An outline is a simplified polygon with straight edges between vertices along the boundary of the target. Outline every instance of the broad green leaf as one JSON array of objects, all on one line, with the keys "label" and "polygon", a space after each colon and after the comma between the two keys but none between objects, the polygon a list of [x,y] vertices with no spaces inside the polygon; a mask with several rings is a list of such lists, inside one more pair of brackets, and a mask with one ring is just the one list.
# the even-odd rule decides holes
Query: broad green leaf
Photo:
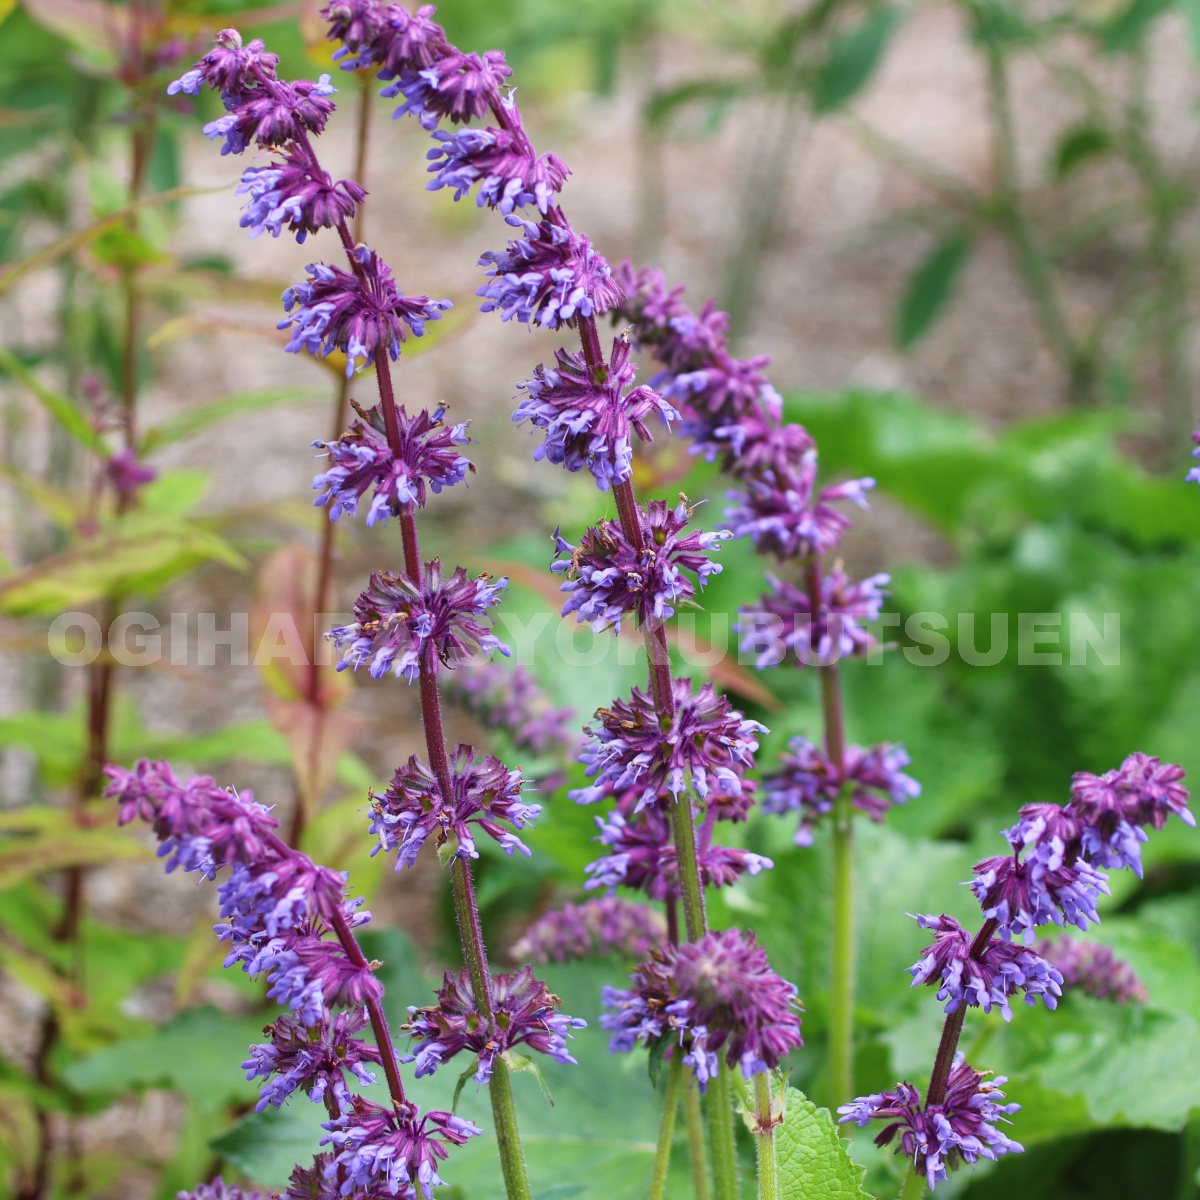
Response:
[{"label": "broad green leaf", "polygon": [[706,102],[712,105],[724,105],[740,96],[754,93],[756,86],[748,81],[698,80],[656,93],[650,97],[643,110],[644,119],[651,126],[662,125],[679,109],[695,103]]},{"label": "broad green leaf", "polygon": [[917,341],[931,326],[940,314],[950,298],[971,246],[970,237],[960,230],[936,245],[919,264],[910,279],[900,303],[895,337],[899,346],[907,348]]},{"label": "broad green leaf", "polygon": [[803,1200],[819,1197],[823,1200],[871,1200],[863,1188],[864,1169],[853,1162],[846,1142],[840,1135],[836,1124],[827,1109],[819,1109],[798,1090],[787,1088],[784,1122],[776,1130],[780,1199],[785,1200]]},{"label": "broad green leaf", "polygon": [[177,468],[162,472],[153,480],[142,488],[139,495],[140,507],[145,512],[164,517],[183,517],[188,515],[202,499],[211,481],[211,472],[192,468]]},{"label": "broad green leaf", "polygon": [[70,866],[103,864],[117,859],[145,859],[152,853],[146,845],[112,828],[83,829],[64,820],[60,828],[41,835],[9,840],[0,844],[0,891],[31,877]]},{"label": "broad green leaf", "polygon": [[818,74],[813,95],[813,108],[818,113],[828,112],[847,103],[868,81],[880,62],[886,45],[900,18],[899,10],[885,6],[866,20],[857,29],[840,35],[834,40],[829,56]]},{"label": "broad green leaf", "polygon": [[143,452],[177,442],[212,424],[237,416],[287,403],[302,402],[328,401],[327,393],[313,389],[291,388],[271,388],[259,391],[235,394],[209,403],[195,406],[164,422],[147,430],[143,442]]},{"label": "broad green leaf", "polygon": [[[30,369],[8,350],[0,347],[0,366],[10,378],[22,384],[33,393],[64,430],[84,446],[100,454],[107,454],[107,445],[73,401],[45,386]],[[0,275],[0,285],[4,277]]]},{"label": "broad green leaf", "polygon": [[1141,44],[1150,25],[1172,6],[1172,0],[1133,0],[1104,27],[1101,39],[1102,48],[1109,53],[1117,53],[1133,49]]},{"label": "broad green leaf", "polygon": [[1083,162],[1103,154],[1112,148],[1112,140],[1107,131],[1091,125],[1075,126],[1065,134],[1059,142],[1055,157],[1054,167],[1056,176],[1061,179]]}]

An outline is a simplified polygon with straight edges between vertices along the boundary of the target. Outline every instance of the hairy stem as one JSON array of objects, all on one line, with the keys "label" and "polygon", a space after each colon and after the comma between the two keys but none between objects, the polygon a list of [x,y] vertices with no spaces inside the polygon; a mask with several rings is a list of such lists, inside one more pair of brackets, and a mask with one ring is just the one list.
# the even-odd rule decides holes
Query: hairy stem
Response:
[{"label": "hairy stem", "polygon": [[659,1131],[649,1193],[649,1200],[664,1200],[666,1183],[674,1137],[676,1115],[679,1103],[683,1069],[681,1054],[676,1047],[669,1063],[664,1105]]},{"label": "hairy stem", "polygon": [[918,1200],[925,1193],[926,1179],[923,1173],[917,1170],[914,1164],[909,1162],[902,1189],[899,1195],[899,1200]]},{"label": "hairy stem", "polygon": [[693,1187],[693,1200],[709,1200],[710,1189],[707,1165],[706,1142],[699,1086],[694,1076],[688,1071],[684,1089],[684,1108],[687,1131]]},{"label": "hairy stem", "polygon": [[770,1073],[765,1071],[754,1076],[756,1130],[754,1136],[756,1147],[758,1175],[758,1200],[781,1200],[780,1196],[774,1118],[772,1113]]},{"label": "hairy stem", "polygon": [[715,1200],[738,1200],[739,1188],[733,1112],[729,1070],[723,1063],[717,1073],[709,1082],[706,1095],[706,1104]]}]

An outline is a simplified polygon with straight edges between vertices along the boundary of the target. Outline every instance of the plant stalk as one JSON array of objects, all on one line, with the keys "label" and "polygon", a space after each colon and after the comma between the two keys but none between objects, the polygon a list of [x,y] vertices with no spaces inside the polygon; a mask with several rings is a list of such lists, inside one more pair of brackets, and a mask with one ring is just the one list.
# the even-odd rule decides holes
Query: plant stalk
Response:
[{"label": "plant stalk", "polygon": [[926,1190],[926,1178],[921,1172],[917,1170],[914,1164],[910,1162],[906,1174],[902,1189],[899,1195],[899,1200],[919,1200]]},{"label": "plant stalk", "polygon": [[693,1200],[710,1200],[710,1187],[707,1165],[706,1141],[699,1087],[694,1075],[688,1072],[684,1088],[684,1109],[687,1131],[693,1186]]},{"label": "plant stalk", "polygon": [[758,1174],[758,1200],[781,1200],[779,1185],[777,1153],[774,1118],[772,1113],[770,1072],[763,1071],[754,1076],[756,1130],[754,1136],[756,1147]]},{"label": "plant stalk", "polygon": [[736,1147],[734,1133],[734,1117],[730,1084],[730,1069],[722,1062],[717,1073],[708,1083],[705,1106],[707,1115],[715,1200],[738,1200],[739,1190]]},{"label": "plant stalk", "polygon": [[669,1063],[667,1082],[648,1200],[664,1200],[666,1184],[674,1138],[675,1125],[683,1074],[682,1054],[676,1046]]}]

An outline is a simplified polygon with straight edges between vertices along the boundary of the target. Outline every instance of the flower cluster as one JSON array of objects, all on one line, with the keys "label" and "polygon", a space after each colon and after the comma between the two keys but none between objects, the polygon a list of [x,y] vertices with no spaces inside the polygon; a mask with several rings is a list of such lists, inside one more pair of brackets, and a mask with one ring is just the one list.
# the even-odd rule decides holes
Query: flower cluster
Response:
[{"label": "flower cluster", "polygon": [[521,799],[522,778],[520,770],[509,769],[495,756],[476,757],[471,746],[459,744],[450,768],[452,795],[448,800],[432,771],[414,755],[396,771],[388,788],[382,793],[371,792],[370,832],[379,841],[372,853],[397,851],[396,870],[413,865],[422,846],[433,835],[438,848],[450,844],[456,857],[478,858],[472,827],[477,827],[494,839],[508,855],[517,850],[528,856],[530,852],[518,836],[498,823],[504,821],[521,831],[540,814],[542,806],[525,804]]},{"label": "flower cluster", "polygon": [[588,622],[598,632],[611,626],[619,631],[623,616],[633,613],[640,623],[672,617],[677,606],[689,604],[697,590],[684,571],[694,572],[700,587],[722,568],[709,557],[728,533],[682,532],[694,512],[683,497],[673,509],[666,501],[653,501],[638,509],[640,545],[631,544],[619,521],[603,519],[587,530],[579,547],[571,546],[556,530],[555,572],[567,575],[561,589],[569,597],[562,610],[563,617],[575,612],[578,623]]},{"label": "flower cluster", "polygon": [[1077,989],[1087,995],[1120,1003],[1138,1002],[1145,1003],[1150,999],[1146,988],[1127,961],[1116,958],[1110,946],[1066,936],[1040,940],[1032,949],[1047,961],[1061,974],[1065,989]]},{"label": "flower cluster", "polygon": [[947,1172],[964,1163],[973,1164],[981,1158],[995,1160],[1007,1153],[1021,1153],[1024,1147],[1007,1137],[997,1126],[1019,1109],[1021,1105],[1000,1103],[1005,1097],[1000,1088],[1006,1081],[1005,1076],[991,1080],[968,1065],[961,1054],[956,1056],[942,1102],[923,1104],[919,1091],[907,1082],[899,1084],[896,1089],[858,1099],[839,1108],[842,1123],[852,1121],[860,1127],[875,1119],[889,1122],[875,1140],[877,1145],[887,1146],[900,1136],[896,1152],[911,1161],[932,1187],[946,1178]]},{"label": "flower cluster", "polygon": [[493,1021],[489,1022],[480,1012],[466,968],[456,973],[446,972],[437,1005],[410,1009],[411,1018],[405,1027],[414,1040],[414,1050],[402,1061],[415,1063],[417,1077],[431,1074],[443,1063],[466,1049],[476,1056],[475,1081],[481,1085],[489,1082],[497,1058],[521,1044],[564,1064],[575,1064],[566,1043],[573,1030],[586,1027],[586,1021],[556,1012],[561,1001],[534,975],[532,966],[524,966],[514,974],[496,974],[492,980]]},{"label": "flower cluster", "polygon": [[397,439],[400,452],[394,453],[388,439],[385,420],[379,406],[368,410],[358,410],[360,418],[337,441],[313,441],[313,447],[326,451],[332,465],[314,478],[314,490],[325,489],[313,503],[328,507],[330,519],[337,520],[343,512],[356,516],[359,502],[369,489],[373,492],[365,519],[368,526],[398,514],[405,504],[426,505],[427,485],[436,493],[463,480],[473,465],[453,447],[469,443],[466,422],[450,426],[444,424],[445,407],[438,407],[431,415],[427,409],[410,418],[402,406],[397,408]]},{"label": "flower cluster", "polygon": [[368,586],[355,603],[353,624],[333,628],[328,635],[343,656],[338,668],[367,666],[372,677],[381,678],[389,672],[412,682],[419,677],[421,656],[427,651],[435,653],[443,664],[452,668],[478,652],[509,654],[508,648],[494,635],[486,622],[488,609],[498,604],[508,579],[491,580],[486,574],[471,580],[460,566],[445,580],[438,559],[426,564],[421,585],[414,585],[405,575],[383,572],[372,574]]},{"label": "flower cluster", "polygon": [[514,422],[530,421],[547,434],[533,455],[574,472],[586,467],[603,490],[630,477],[633,452],[630,439],[633,432],[643,441],[653,441],[646,419],[653,414],[666,426],[679,415],[654,389],[642,385],[626,393],[637,369],[629,360],[630,345],[626,339],[615,339],[605,377],[597,380],[581,354],[563,349],[556,351],[557,368],[536,367],[535,376],[519,386],[528,393],[513,414]]},{"label": "flower cluster", "polygon": [[[1200,459],[1200,429],[1191,434],[1194,447],[1192,454],[1193,457]],[[1184,481],[1200,483],[1200,466],[1191,467]]]},{"label": "flower cluster", "polygon": [[642,904],[632,902],[616,896],[590,898],[578,904],[569,902],[545,913],[534,921],[511,949],[510,958],[540,963],[616,955],[631,959],[643,959],[666,939],[667,927],[660,913]]},{"label": "flower cluster", "polygon": [[763,777],[762,811],[780,816],[794,812],[800,814],[795,840],[797,845],[812,845],[813,832],[819,821],[830,814],[838,797],[847,786],[849,799],[854,808],[876,822],[881,821],[890,807],[920,795],[920,783],[902,772],[910,760],[902,745],[884,743],[868,748],[851,745],[844,750],[844,771],[840,771],[825,753],[801,735],[789,741],[789,751],[780,755],[781,767]]},{"label": "flower cluster", "polygon": [[210,1183],[198,1185],[194,1190],[177,1192],[176,1200],[266,1200],[262,1193],[255,1191],[245,1191],[233,1185],[226,1185],[221,1176],[216,1176]]},{"label": "flower cluster", "polygon": [[632,972],[633,989],[605,988],[604,1004],[615,1011],[601,1016],[601,1025],[613,1033],[609,1050],[621,1052],[665,1038],[685,1049],[684,1060],[702,1085],[714,1073],[721,1050],[727,1065],[749,1076],[777,1067],[789,1051],[802,1045],[796,1006],[796,989],[771,971],[765,951],[757,945],[753,934],[729,930],[658,951]]},{"label": "flower cluster", "polygon": [[657,800],[664,791],[677,798],[689,786],[703,800],[711,795],[745,803],[725,810],[742,816],[751,803],[750,789],[744,779],[758,745],[755,735],[765,728],[740,714],[707,683],[694,691],[691,679],[673,679],[672,686],[674,715],[669,720],[649,693],[633,687],[630,700],[617,700],[611,709],[601,709],[596,713],[597,725],[585,728],[592,741],[580,755],[595,783],[569,794],[581,804],[633,792],[634,812]]}]

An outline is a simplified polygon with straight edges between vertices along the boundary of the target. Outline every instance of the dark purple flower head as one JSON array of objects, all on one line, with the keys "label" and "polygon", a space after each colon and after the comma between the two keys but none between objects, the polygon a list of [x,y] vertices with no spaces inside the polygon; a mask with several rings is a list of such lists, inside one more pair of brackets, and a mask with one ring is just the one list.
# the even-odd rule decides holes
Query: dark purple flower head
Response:
[{"label": "dark purple flower head", "polygon": [[383,572],[372,574],[368,586],[355,603],[355,623],[332,629],[328,635],[344,656],[338,668],[367,666],[372,677],[379,678],[390,672],[413,682],[419,675],[421,654],[435,651],[443,664],[452,668],[477,652],[510,654],[508,648],[492,633],[486,613],[499,602],[508,579],[491,580],[486,574],[471,580],[460,566],[445,580],[438,559],[426,564],[421,586],[414,586],[405,575]]},{"label": "dark purple flower head", "polygon": [[257,1191],[245,1191],[233,1185],[225,1184],[221,1176],[217,1176],[210,1183],[198,1185],[193,1191],[183,1190],[177,1193],[176,1200],[266,1200],[265,1196]]},{"label": "dark purple flower head", "polygon": [[876,822],[881,822],[890,806],[920,796],[920,785],[901,770],[911,762],[903,746],[886,742],[867,749],[853,745],[845,747],[843,778],[827,755],[801,735],[790,739],[788,752],[780,755],[781,767],[763,777],[762,811],[779,816],[796,811],[800,818],[794,842],[803,846],[811,846],[815,825],[831,812],[844,784],[850,784],[849,796],[853,806]]},{"label": "dark purple flower head", "polygon": [[[672,837],[670,820],[663,806],[656,803],[626,817],[619,811],[595,819],[600,832],[598,840],[609,849],[605,856],[587,865],[587,889],[622,886],[645,891],[651,899],[662,901],[681,896],[677,853]],[[771,859],[740,848],[715,844],[712,839],[714,815],[712,811],[696,831],[696,851],[702,887],[723,887],[732,885],[744,873],[754,875],[774,865]]]},{"label": "dark purple flower head", "polygon": [[105,469],[108,480],[123,503],[129,503],[136,497],[140,489],[157,478],[158,474],[156,469],[139,462],[135,449],[127,448],[107,458]]},{"label": "dark purple flower head", "polygon": [[[466,53],[449,47],[446,54],[429,66],[421,69],[405,66],[396,73],[394,80],[379,93],[385,98],[403,96],[403,102],[393,113],[394,117],[415,116],[426,130],[434,130],[443,116],[457,124],[480,118],[500,106],[503,81],[512,74],[502,51],[490,50],[482,54]],[[389,61],[380,75],[390,77],[395,69]]]},{"label": "dark purple flower head", "polygon": [[343,47],[334,56],[347,71],[374,65],[381,67],[381,78],[392,78],[405,70],[417,70],[431,66],[452,52],[442,28],[431,20],[436,8],[429,4],[420,6],[414,14],[399,3],[380,4],[375,0],[336,0],[322,11],[322,16],[331,24],[327,35],[330,40],[343,42]]},{"label": "dark purple flower head", "polygon": [[502,102],[507,117],[505,129],[466,129],[453,134],[438,130],[432,135],[439,144],[426,155],[431,165],[426,169],[436,177],[427,185],[427,190],[453,189],[456,202],[466,195],[478,183],[477,205],[497,208],[505,217],[518,208],[534,205],[545,216],[570,172],[564,163],[551,153],[538,156],[522,127],[518,109],[509,97]]},{"label": "dark purple flower head", "polygon": [[309,279],[284,291],[282,304],[289,315],[279,322],[279,328],[293,327],[286,348],[291,354],[304,351],[323,358],[336,349],[347,355],[346,375],[351,377],[361,361],[372,361],[377,345],[385,348],[394,362],[399,356],[401,344],[409,332],[418,337],[423,335],[426,322],[439,319],[441,311],[452,307],[449,300],[432,300],[425,296],[406,297],[400,292],[387,265],[370,249],[361,245],[352,253],[358,268],[352,273],[323,263],[308,264]]},{"label": "dark purple flower head", "polygon": [[701,587],[722,568],[709,557],[729,535],[723,531],[682,533],[694,511],[683,497],[673,509],[666,501],[653,500],[637,509],[643,544],[639,551],[629,542],[619,521],[604,518],[586,531],[579,547],[574,547],[555,532],[556,550],[552,570],[567,576],[560,590],[570,595],[562,610],[563,617],[574,612],[579,623],[588,622],[596,632],[612,626],[619,631],[623,616],[633,613],[640,624],[673,616],[677,606],[691,604],[697,588],[684,571],[694,572]]},{"label": "dark purple flower head", "polygon": [[236,194],[248,196],[240,221],[241,227],[248,229],[252,239],[267,231],[277,238],[285,228],[295,234],[297,242],[302,244],[308,235],[350,219],[367,193],[357,184],[348,180],[334,181],[305,149],[292,148],[283,159],[264,166],[247,167]]},{"label": "dark purple flower head", "polygon": [[431,414],[426,409],[411,418],[402,405],[396,409],[401,451],[399,458],[393,453],[387,437],[383,414],[378,406],[366,411],[356,407],[360,417],[336,442],[313,441],[313,446],[327,451],[332,465],[314,479],[313,489],[326,489],[313,503],[328,506],[331,519],[336,520],[343,512],[356,516],[359,501],[369,489],[373,494],[366,516],[366,525],[398,515],[405,504],[426,505],[427,485],[436,493],[463,480],[474,465],[454,448],[472,441],[466,434],[467,422],[451,425],[443,424],[445,407],[439,407]]},{"label": "dark purple flower head", "polygon": [[577,904],[569,902],[545,913],[534,921],[511,949],[510,956],[515,961],[529,960],[536,963],[555,962],[615,955],[630,959],[641,959],[666,940],[667,929],[665,921],[659,912],[644,905],[616,896],[594,897]]},{"label": "dark purple flower head", "polygon": [[447,1156],[449,1146],[459,1146],[482,1132],[476,1125],[449,1112],[431,1111],[422,1116],[414,1103],[387,1108],[354,1096],[352,1110],[325,1124],[328,1133],[320,1144],[331,1146],[334,1152],[326,1167],[328,1181],[339,1183],[342,1196],[378,1196],[385,1193],[406,1200],[431,1200],[434,1188],[444,1184],[436,1169]]},{"label": "dark purple flower head", "polygon": [[740,647],[744,653],[756,653],[755,665],[760,669],[776,666],[788,660],[805,665],[829,665],[846,657],[862,656],[877,645],[877,639],[864,625],[878,619],[890,577],[882,573],[857,582],[848,579],[839,561],[821,579],[822,604],[814,619],[808,591],[768,574],[767,579],[774,591],[761,597],[758,607],[741,609],[736,629],[742,636]]},{"label": "dark purple flower head", "polygon": [[748,536],[759,552],[774,554],[778,559],[801,558],[824,553],[836,547],[853,522],[833,505],[843,501],[851,501],[866,509],[866,492],[874,487],[874,479],[850,480],[816,492],[817,458],[815,451],[807,449],[794,469],[785,473],[770,469],[745,479],[746,491],[728,493],[734,505],[725,512],[729,527],[737,536]]},{"label": "dark purple flower head", "polygon": [[242,1065],[248,1079],[265,1078],[256,1107],[260,1112],[269,1106],[279,1108],[295,1092],[302,1089],[314,1103],[326,1103],[339,1112],[349,1111],[351,1099],[346,1077],[350,1072],[364,1087],[374,1082],[375,1074],[365,1065],[381,1063],[381,1054],[376,1046],[357,1036],[369,1023],[365,1012],[357,1010],[339,1013],[316,1026],[305,1026],[288,1017],[281,1017],[263,1029],[271,1041],[250,1047],[250,1056]]},{"label": "dark purple flower head", "polygon": [[630,700],[617,700],[611,709],[601,709],[596,712],[597,724],[585,730],[593,740],[580,755],[595,783],[570,793],[571,798],[586,804],[613,794],[632,793],[635,811],[657,800],[664,791],[678,797],[689,784],[700,799],[718,795],[739,797],[747,790],[743,777],[753,765],[753,753],[758,747],[756,736],[765,727],[740,715],[708,682],[693,692],[691,679],[672,679],[675,714],[669,721],[651,696],[634,686]]},{"label": "dark purple flower head", "polygon": [[478,1057],[473,1079],[481,1085],[490,1081],[496,1058],[522,1044],[563,1064],[575,1064],[565,1039],[573,1036],[572,1030],[586,1027],[586,1021],[556,1012],[562,1001],[535,977],[532,966],[524,966],[515,974],[493,975],[493,1003],[494,1023],[488,1024],[478,1009],[467,969],[445,974],[437,1005],[422,1008],[410,1007],[411,1020],[405,1026],[414,1040],[415,1050],[401,1061],[416,1063],[416,1076],[432,1074],[441,1064],[466,1049]]},{"label": "dark purple flower head", "polygon": [[255,93],[264,91],[277,81],[278,56],[265,51],[264,43],[258,38],[244,46],[240,33],[234,29],[224,29],[215,35],[213,48],[190,70],[167,87],[168,94],[198,95],[203,84],[237,104]]},{"label": "dark purple flower head", "polygon": [[316,1155],[309,1167],[297,1165],[290,1174],[288,1187],[281,1195],[282,1200],[341,1200],[341,1195],[336,1176],[336,1170],[331,1168],[333,1155],[329,1153]]},{"label": "dark purple flower head", "polygon": [[1007,1022],[1012,1016],[1009,999],[1018,990],[1024,992],[1026,1003],[1032,1006],[1040,995],[1047,1008],[1054,1009],[1061,994],[1062,974],[1034,950],[992,937],[979,955],[971,955],[974,936],[951,917],[916,915],[920,928],[934,930],[935,942],[922,951],[922,958],[909,969],[914,986],[925,984],[938,987],[937,998],[946,1002],[945,1013],[952,1013],[963,1004],[980,1007],[987,1013],[997,1006]]},{"label": "dark purple flower head", "polygon": [[1049,961],[1061,974],[1066,989],[1077,989],[1087,995],[1120,1003],[1146,1003],[1150,999],[1146,987],[1137,977],[1129,963],[1115,957],[1110,946],[1065,936],[1039,941],[1034,948],[1037,953]]},{"label": "dark purple flower head", "polygon": [[966,1064],[960,1052],[950,1073],[945,1097],[940,1104],[923,1105],[919,1091],[907,1082],[899,1084],[895,1090],[859,1098],[838,1108],[843,1123],[850,1121],[861,1127],[874,1119],[890,1122],[875,1140],[878,1146],[887,1146],[899,1135],[897,1150],[925,1176],[931,1189],[962,1163],[973,1164],[981,1158],[995,1160],[1005,1153],[1022,1153],[1023,1147],[1003,1134],[996,1126],[1021,1107],[1016,1104],[1001,1104],[1005,1094],[998,1089],[1006,1082],[1005,1076],[990,1080]]},{"label": "dark purple flower head", "polygon": [[1188,792],[1179,782],[1186,774],[1183,768],[1172,764],[1164,764],[1157,758],[1137,752],[1127,757],[1120,768],[1098,776],[1080,772],[1073,777],[1071,808],[1086,824],[1099,827],[1102,832],[1112,818],[1117,817],[1134,825],[1163,829],[1169,815],[1173,813],[1190,826],[1196,826],[1195,816],[1187,809]]},{"label": "dark purple flower head", "polygon": [[453,798],[447,803],[431,770],[414,755],[395,774],[385,793],[371,793],[370,832],[380,840],[375,852],[397,850],[397,868],[412,866],[422,845],[432,835],[439,847],[453,841],[456,857],[478,857],[472,826],[482,829],[510,855],[515,849],[529,856],[529,850],[515,834],[498,823],[504,821],[520,831],[539,815],[542,806],[523,804],[520,794],[522,783],[520,770],[510,770],[494,756],[475,757],[471,747],[459,744],[452,768]]},{"label": "dark purple flower head", "polygon": [[336,106],[328,97],[336,91],[331,84],[329,75],[322,75],[317,82],[302,80],[291,82],[276,81],[232,104],[225,98],[229,113],[204,127],[209,139],[224,138],[222,154],[243,152],[253,142],[264,148],[277,148],[302,140],[310,133],[320,135]]},{"label": "dark purple flower head", "polygon": [[523,236],[509,242],[505,251],[485,253],[480,260],[491,280],[476,292],[483,298],[482,312],[498,311],[504,321],[512,319],[553,329],[574,324],[577,318],[601,315],[619,301],[620,293],[607,262],[593,250],[586,237],[547,220],[533,222],[511,215],[505,221],[522,230]]},{"label": "dark purple flower head", "polygon": [[512,415],[515,422],[529,421],[546,432],[545,441],[534,450],[535,461],[544,458],[573,472],[587,467],[602,490],[629,478],[632,470],[632,433],[645,442],[654,440],[646,421],[653,414],[666,426],[679,415],[656,391],[643,385],[625,393],[634,376],[636,367],[629,362],[630,344],[620,337],[613,342],[609,366],[599,381],[593,375],[580,352],[556,350],[557,368],[547,369],[539,364],[533,377],[518,386],[529,392]]},{"label": "dark purple flower head", "polygon": [[1048,868],[1035,860],[1020,862],[1013,856],[989,858],[975,865],[976,878],[970,885],[986,917],[999,923],[999,936],[1005,940],[1022,937],[1027,945],[1033,943],[1036,927],[1050,923],[1071,924],[1083,930],[1099,920],[1096,905],[1100,895],[1109,893],[1106,876],[1081,858],[1072,866]]}]

